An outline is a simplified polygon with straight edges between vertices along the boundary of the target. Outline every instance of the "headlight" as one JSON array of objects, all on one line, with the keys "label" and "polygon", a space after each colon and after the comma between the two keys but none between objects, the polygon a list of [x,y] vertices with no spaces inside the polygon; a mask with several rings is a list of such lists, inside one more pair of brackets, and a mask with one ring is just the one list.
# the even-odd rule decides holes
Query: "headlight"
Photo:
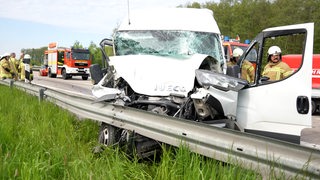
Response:
[{"label": "headlight", "polygon": [[237,78],[232,77],[224,74],[212,72],[207,70],[197,69],[195,72],[197,80],[201,86],[210,86],[226,91],[230,90],[237,91],[238,91],[248,85],[248,82],[245,80]]}]

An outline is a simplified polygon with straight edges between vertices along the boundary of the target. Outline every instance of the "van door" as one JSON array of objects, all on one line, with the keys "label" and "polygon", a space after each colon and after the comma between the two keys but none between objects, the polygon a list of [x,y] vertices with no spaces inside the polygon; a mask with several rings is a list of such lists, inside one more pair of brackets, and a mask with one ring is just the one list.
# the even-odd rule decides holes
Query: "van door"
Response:
[{"label": "van door", "polygon": [[[272,28],[266,29],[256,37],[242,57],[241,65],[246,56],[253,50],[257,50],[258,53],[256,59],[257,65],[255,71],[255,81],[243,90],[239,91],[237,111],[237,122],[244,131],[271,137],[296,143],[300,143],[300,134],[302,129],[311,127],[312,123],[311,114],[311,81],[313,45],[314,23],[301,24]],[[272,81],[266,77],[261,76],[268,61],[268,48],[275,45],[281,48],[281,55],[290,54],[302,54],[302,61],[298,69],[288,76],[280,80],[276,80]]]}]

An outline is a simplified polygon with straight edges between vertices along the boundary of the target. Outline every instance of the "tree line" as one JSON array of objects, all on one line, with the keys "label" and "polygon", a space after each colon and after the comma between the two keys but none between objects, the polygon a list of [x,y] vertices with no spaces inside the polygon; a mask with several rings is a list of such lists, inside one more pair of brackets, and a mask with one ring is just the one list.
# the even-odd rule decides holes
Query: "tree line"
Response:
[{"label": "tree line", "polygon": [[[242,40],[247,39],[252,39],[261,31],[266,28],[285,25],[313,22],[315,23],[314,42],[314,53],[320,54],[320,0],[220,0],[220,2],[209,1],[202,4],[195,2],[179,6],[177,7],[200,8],[206,8],[212,10],[215,18],[222,34],[232,37],[240,36]],[[33,64],[41,65],[44,53],[47,47],[42,47],[37,49],[22,49],[22,52],[30,54],[32,56]],[[99,47],[92,41],[88,47],[90,51],[92,59],[92,63],[96,63],[101,64],[102,54]],[[78,41],[75,41],[73,47],[78,47],[83,48],[82,44]],[[108,49],[108,53],[112,55],[112,49]]]},{"label": "tree line", "polygon": [[320,0],[222,0],[218,3],[208,1],[207,3],[201,4],[195,2],[191,4],[187,5],[187,7],[200,8],[206,8],[212,10],[215,18],[222,34],[232,37],[236,37],[237,34],[243,39],[253,39],[260,32],[264,29],[271,27],[312,22],[314,22],[314,54],[320,54]]}]

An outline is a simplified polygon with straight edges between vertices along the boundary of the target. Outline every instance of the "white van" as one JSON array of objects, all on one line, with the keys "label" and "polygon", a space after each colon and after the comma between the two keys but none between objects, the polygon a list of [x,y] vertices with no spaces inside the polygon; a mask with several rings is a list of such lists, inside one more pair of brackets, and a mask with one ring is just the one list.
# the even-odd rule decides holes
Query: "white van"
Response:
[{"label": "white van", "polygon": [[[172,9],[151,9],[131,12],[123,21],[115,33],[113,40],[103,39],[100,44],[103,50],[106,45],[113,46],[115,56],[108,57],[104,51],[107,67],[103,72],[98,65],[93,65],[90,69],[91,75],[94,85],[92,91],[97,101],[106,101],[163,115],[219,126],[262,135],[297,143],[300,143],[300,133],[302,129],[311,127],[310,99],[311,85],[311,61],[313,38],[313,23],[266,29],[253,40],[237,66],[227,69],[219,29],[211,11],[207,9],[170,8]],[[300,54],[304,54],[302,64],[298,71],[285,79],[275,82],[271,82],[265,77],[261,77],[266,58],[266,50],[272,43],[299,45],[294,51],[300,50]],[[238,78],[241,71],[242,62],[252,50],[258,52],[254,60],[255,64],[255,79],[253,83]],[[100,131],[100,142],[109,145],[119,141],[120,135],[115,135],[115,129],[122,128],[102,123]],[[117,132],[121,133],[123,129]]]}]

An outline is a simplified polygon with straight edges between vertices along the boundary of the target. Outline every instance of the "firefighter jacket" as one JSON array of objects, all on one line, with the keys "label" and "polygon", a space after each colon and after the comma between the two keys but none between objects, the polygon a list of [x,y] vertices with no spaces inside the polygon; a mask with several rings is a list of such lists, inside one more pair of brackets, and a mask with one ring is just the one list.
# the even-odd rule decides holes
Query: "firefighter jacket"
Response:
[{"label": "firefighter jacket", "polygon": [[[255,71],[254,66],[253,68],[252,62],[251,64],[248,60],[244,60],[242,64],[241,71],[241,78],[248,81],[250,83],[252,83],[254,81]],[[228,61],[227,64],[227,66],[232,66],[237,65],[237,63],[233,61]]]},{"label": "firefighter jacket", "polygon": [[26,74],[25,71],[25,65],[21,60],[19,67],[19,71],[20,71],[19,75],[19,79],[22,81],[24,81],[26,76],[24,75]]},{"label": "firefighter jacket", "polygon": [[237,63],[233,61],[232,62],[231,60],[227,62],[227,66],[232,66],[237,65]]},{"label": "firefighter jacket", "polygon": [[11,75],[15,76],[11,78],[14,78],[16,80],[18,80],[18,75],[17,64],[17,60],[14,58],[10,57],[9,61],[11,70],[13,71],[13,74]]},{"label": "firefighter jacket", "polygon": [[269,80],[272,81],[280,80],[287,77],[293,73],[292,69],[285,63],[281,61],[280,61],[276,63],[270,62],[266,65],[262,74],[262,76],[266,76],[270,78]]},{"label": "firefighter jacket", "polygon": [[252,62],[251,64],[248,60],[244,60],[242,64],[241,71],[241,78],[246,80],[250,83],[252,83],[254,80],[255,74],[255,70],[252,64]]},{"label": "firefighter jacket", "polygon": [[10,60],[12,64],[13,64],[15,69],[14,69],[17,73],[18,71],[18,69],[20,60],[19,60],[15,58],[11,57]]},{"label": "firefighter jacket", "polygon": [[19,80],[25,80],[21,78],[22,71],[23,65],[24,67],[23,59],[19,59],[21,60],[18,60],[18,69],[17,67],[18,72],[18,76]]},{"label": "firefighter jacket", "polygon": [[13,71],[11,70],[10,63],[6,58],[2,58],[0,62],[0,75],[1,79],[12,78],[12,75]]}]

